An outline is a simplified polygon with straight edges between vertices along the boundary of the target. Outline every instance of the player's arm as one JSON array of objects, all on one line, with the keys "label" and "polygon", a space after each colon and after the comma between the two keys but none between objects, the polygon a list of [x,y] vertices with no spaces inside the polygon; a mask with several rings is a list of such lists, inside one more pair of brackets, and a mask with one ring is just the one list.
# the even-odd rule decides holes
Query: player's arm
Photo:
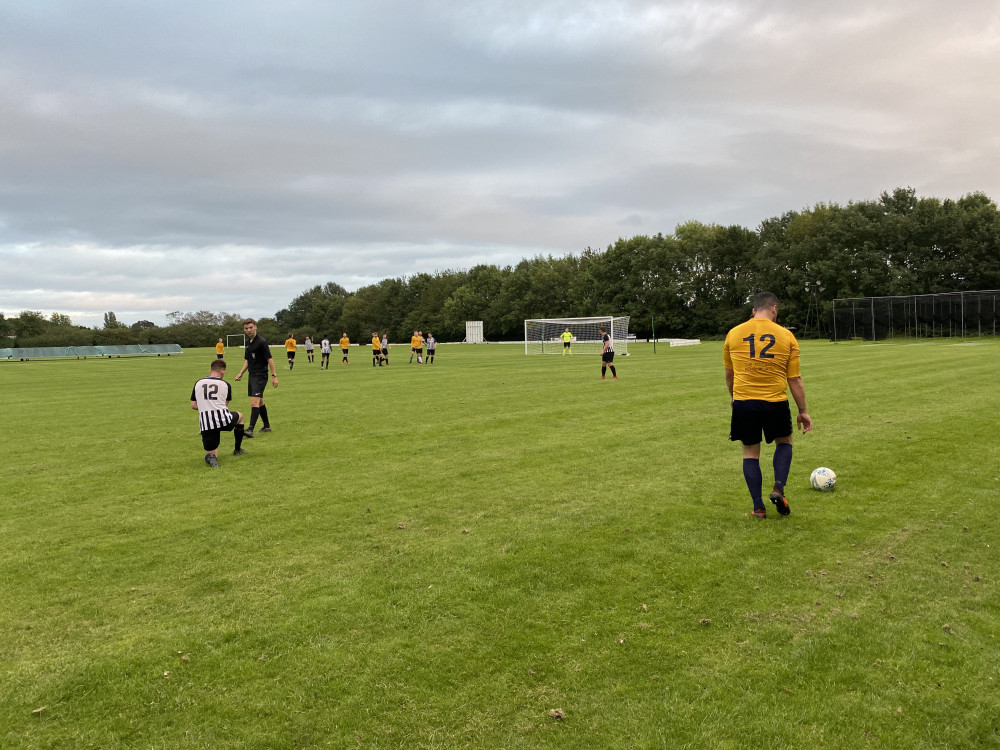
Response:
[{"label": "player's arm", "polygon": [[796,421],[797,426],[805,433],[811,430],[813,423],[811,418],[807,411],[804,385],[801,376],[788,379],[788,386],[798,410]]},{"label": "player's arm", "polygon": [[235,378],[236,381],[239,381],[244,373],[247,371],[249,363],[248,360],[244,360],[243,364],[239,372]]},{"label": "player's arm", "polygon": [[278,383],[278,379],[276,373],[274,362],[272,357],[269,356],[267,362],[268,368],[271,374],[272,382],[273,387],[277,387]]},{"label": "player's arm", "polygon": [[198,410],[198,407],[196,401],[192,400],[191,401],[191,408],[194,410]]},{"label": "player's arm", "polygon": [[724,368],[726,385],[732,402],[734,395],[734,383],[735,377],[734,370],[728,368]]}]

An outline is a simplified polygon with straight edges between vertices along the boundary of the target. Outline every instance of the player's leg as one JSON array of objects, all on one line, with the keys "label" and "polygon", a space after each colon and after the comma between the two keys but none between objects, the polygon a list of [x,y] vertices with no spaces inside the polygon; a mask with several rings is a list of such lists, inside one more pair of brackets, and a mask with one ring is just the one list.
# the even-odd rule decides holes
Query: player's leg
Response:
[{"label": "player's leg", "polygon": [[237,422],[234,428],[234,456],[245,452],[242,448],[242,443],[245,437],[245,429],[244,416],[242,412],[234,412],[237,416]]},{"label": "player's leg", "polygon": [[762,498],[762,489],[763,479],[759,460],[760,456],[762,428],[759,402],[733,401],[732,408],[729,440],[742,442],[742,468],[745,482],[753,503],[753,515],[760,518],[767,517]]},{"label": "player's leg", "polygon": [[773,458],[774,486],[769,498],[781,515],[789,515],[790,509],[784,491],[790,471],[793,453],[792,444],[793,429],[789,405],[787,401],[768,404],[767,418],[764,424],[764,436],[767,441],[775,443],[775,452]]},{"label": "player's leg", "polygon": [[614,352],[611,352],[608,361],[608,366],[611,371],[613,380],[617,379],[616,369],[613,363],[614,359]]},{"label": "player's leg", "polygon": [[216,468],[219,466],[218,459],[218,448],[221,441],[220,430],[216,429],[213,430],[203,431],[201,435],[205,452],[204,460],[209,467]]}]

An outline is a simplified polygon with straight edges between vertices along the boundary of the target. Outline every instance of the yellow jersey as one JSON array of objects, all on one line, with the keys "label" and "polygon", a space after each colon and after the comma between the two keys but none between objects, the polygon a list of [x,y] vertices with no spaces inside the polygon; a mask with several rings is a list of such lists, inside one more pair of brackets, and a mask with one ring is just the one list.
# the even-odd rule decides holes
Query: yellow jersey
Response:
[{"label": "yellow jersey", "polygon": [[572,333],[568,331],[564,331],[560,336],[564,343],[570,343],[573,337]]},{"label": "yellow jersey", "polygon": [[345,349],[349,348],[350,344],[349,338],[345,337],[341,339],[340,339],[339,343],[341,349]]},{"label": "yellow jersey", "polygon": [[224,354],[224,350],[225,348],[223,343],[219,341],[216,345],[216,350],[217,354],[221,356],[222,355]]},{"label": "yellow jersey", "polygon": [[291,352],[296,350],[297,344],[296,340],[294,338],[290,338],[285,341],[285,345],[286,351]]},{"label": "yellow jersey", "polygon": [[374,335],[372,339],[372,347],[373,351],[381,348],[381,344],[380,339],[377,335]]},{"label": "yellow jersey", "polygon": [[725,340],[723,355],[725,369],[733,372],[733,399],[738,400],[760,400],[772,402],[788,401],[787,379],[800,377],[800,353],[796,337],[785,328],[765,318],[754,318],[731,329]]}]

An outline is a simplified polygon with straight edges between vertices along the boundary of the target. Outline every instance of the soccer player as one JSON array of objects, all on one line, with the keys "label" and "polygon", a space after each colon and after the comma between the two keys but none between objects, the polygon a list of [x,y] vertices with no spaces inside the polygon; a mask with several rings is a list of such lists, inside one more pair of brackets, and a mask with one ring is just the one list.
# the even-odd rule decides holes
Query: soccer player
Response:
[{"label": "soccer player", "polygon": [[297,345],[297,343],[294,337],[293,333],[289,333],[288,337],[284,343],[286,351],[290,371],[293,368]]},{"label": "soccer player", "polygon": [[343,355],[342,358],[342,364],[346,364],[349,365],[348,356],[350,341],[345,331],[339,342],[340,347]]},{"label": "soccer player", "polygon": [[416,354],[418,338],[418,331],[414,330],[413,334],[411,337],[411,355],[408,363],[412,363],[413,359]]},{"label": "soccer player", "polygon": [[389,341],[388,343],[387,333],[383,333],[381,340],[381,352],[382,360],[386,366],[389,364],[388,358],[389,348]]},{"label": "soccer player", "polygon": [[601,379],[604,380],[606,376],[606,370],[610,368],[613,380],[617,380],[616,369],[613,363],[614,359],[614,352],[613,343],[605,328],[598,328],[602,337],[603,346],[602,351],[602,358]]},{"label": "soccer player", "polygon": [[190,400],[191,408],[199,412],[199,422],[206,463],[213,468],[218,468],[218,449],[221,442],[221,431],[230,431],[234,432],[235,444],[233,455],[242,455],[248,452],[241,447],[244,437],[253,437],[244,431],[244,417],[242,413],[230,411],[228,407],[232,397],[232,390],[230,384],[224,380],[226,365],[224,359],[217,359],[211,363],[209,375],[197,381],[192,390]]},{"label": "soccer player", "polygon": [[427,364],[433,364],[436,347],[436,341],[433,336],[429,331],[426,339],[427,355]]},{"label": "soccer player", "polygon": [[422,356],[423,354],[424,338],[421,331],[416,331],[416,347],[417,363],[423,365],[423,360]]},{"label": "soccer player", "polygon": [[563,357],[568,353],[572,356],[571,345],[573,335],[567,326],[564,331],[560,336],[563,342]]},{"label": "soccer player", "polygon": [[373,367],[377,366],[382,366],[381,357],[381,341],[377,332],[373,332],[371,341],[372,349]]},{"label": "soccer player", "polygon": [[310,336],[307,335],[304,342],[304,346],[307,357],[307,363],[314,363],[314,346]]},{"label": "soccer player", "polygon": [[222,338],[219,338],[215,347],[218,360],[222,360],[224,356],[225,348]]},{"label": "soccer player", "polygon": [[250,429],[245,432],[246,437],[253,437],[253,431],[259,417],[264,422],[262,432],[271,432],[267,409],[264,403],[264,395],[266,387],[268,370],[270,373],[273,387],[278,387],[278,378],[268,342],[257,334],[257,322],[252,317],[244,320],[244,331],[249,341],[245,350],[245,361],[235,380],[240,381],[245,371],[249,370],[248,389],[252,407],[251,412]]},{"label": "soccer player", "polygon": [[742,442],[743,473],[753,504],[753,516],[765,519],[766,512],[762,497],[763,478],[760,466],[761,433],[768,443],[776,443],[773,459],[774,484],[769,498],[781,515],[788,515],[790,510],[784,491],[791,465],[793,429],[787,393],[790,389],[798,410],[796,425],[805,433],[811,430],[813,423],[807,411],[804,388],[800,372],[799,349],[796,338],[790,331],[776,324],[778,299],[772,292],[761,292],[754,297],[752,318],[730,330],[725,340],[723,354],[726,384],[731,398],[731,415],[730,440]]},{"label": "soccer player", "polygon": [[321,369],[324,369],[324,363],[326,369],[329,370],[329,362],[331,351],[331,344],[326,334],[324,334],[321,344]]}]

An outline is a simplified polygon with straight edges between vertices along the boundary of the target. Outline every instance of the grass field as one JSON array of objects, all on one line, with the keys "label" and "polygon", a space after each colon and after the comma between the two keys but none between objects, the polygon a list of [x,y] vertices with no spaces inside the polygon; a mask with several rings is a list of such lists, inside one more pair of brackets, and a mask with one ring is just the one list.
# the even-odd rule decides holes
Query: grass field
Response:
[{"label": "grass field", "polygon": [[[401,346],[389,368],[373,369],[364,349],[352,350],[353,364],[320,371],[301,354],[292,373],[275,349],[280,385],[266,394],[274,432],[245,442],[250,455],[233,458],[226,433],[217,471],[205,466],[189,391],[215,356],[207,349],[169,358],[0,363],[0,389],[6,396],[0,438],[0,746],[12,748],[660,748],[1000,748],[1000,595],[996,511],[1000,488],[997,379],[1000,343],[950,341],[909,344],[803,342],[803,373],[815,430],[797,438],[788,494],[792,515],[752,519],[737,447],[728,442],[728,406],[719,343],[672,349],[639,345],[619,364],[619,381],[600,381],[598,356],[526,357],[518,346],[441,346],[435,366],[408,365]],[[834,494],[808,490],[808,474],[819,464],[833,467],[841,480]],[[250,411],[244,383],[234,383],[233,408]],[[764,448],[765,482],[770,476],[771,448]]]}]

